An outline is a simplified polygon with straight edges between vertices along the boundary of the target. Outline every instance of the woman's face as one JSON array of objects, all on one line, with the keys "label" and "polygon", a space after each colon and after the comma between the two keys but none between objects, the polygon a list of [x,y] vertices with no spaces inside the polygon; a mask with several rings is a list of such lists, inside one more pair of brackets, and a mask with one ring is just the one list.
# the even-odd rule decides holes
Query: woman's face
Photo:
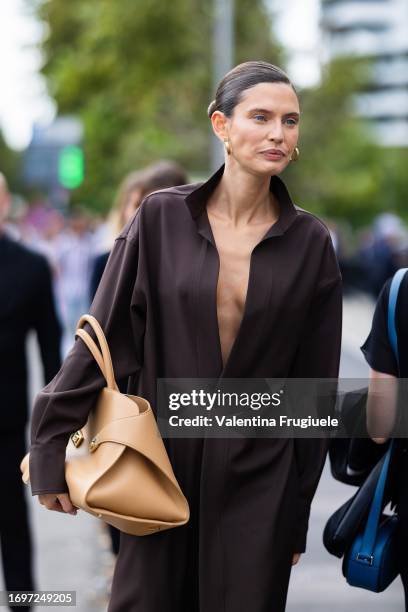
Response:
[{"label": "woman's face", "polygon": [[243,92],[241,102],[235,107],[231,117],[227,118],[221,113],[224,120],[225,135],[220,134],[223,139],[228,138],[231,150],[231,158],[244,168],[253,173],[271,175],[280,174],[290,161],[290,156],[298,141],[299,119],[300,112],[298,99],[292,87],[284,83],[260,83]]}]

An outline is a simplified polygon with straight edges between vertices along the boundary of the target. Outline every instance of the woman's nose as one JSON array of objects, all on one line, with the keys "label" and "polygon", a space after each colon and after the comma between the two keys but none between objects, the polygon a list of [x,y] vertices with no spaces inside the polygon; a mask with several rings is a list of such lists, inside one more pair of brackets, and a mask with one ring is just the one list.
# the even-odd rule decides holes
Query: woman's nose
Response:
[{"label": "woman's nose", "polygon": [[282,142],[283,140],[283,128],[281,123],[280,121],[278,122],[274,122],[270,125],[270,129],[268,135],[268,140],[278,142]]}]

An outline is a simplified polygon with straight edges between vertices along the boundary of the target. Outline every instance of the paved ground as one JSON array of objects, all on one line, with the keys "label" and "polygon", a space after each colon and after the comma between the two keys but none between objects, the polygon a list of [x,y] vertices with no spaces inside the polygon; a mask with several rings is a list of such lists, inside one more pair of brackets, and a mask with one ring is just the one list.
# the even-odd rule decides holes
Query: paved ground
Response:
[{"label": "paved ground", "polygon": [[[36,566],[39,588],[44,589],[73,589],[77,591],[77,611],[82,612],[101,612],[106,609],[106,596],[109,586],[112,569],[112,558],[105,532],[99,522],[81,512],[75,517],[48,512],[39,506],[34,498],[30,498],[33,528],[36,539]],[[351,612],[363,607],[371,612],[403,612],[402,589],[399,579],[383,594],[377,595],[348,586],[341,573],[341,561],[326,553],[321,542],[321,534],[328,516],[351,495],[354,489],[333,481],[327,468],[322,478],[312,509],[307,553],[293,570],[287,612]],[[357,347],[364,341],[369,329],[373,306],[372,302],[360,296],[346,299],[344,313],[343,347],[341,373],[342,377],[361,378],[367,376],[367,368]],[[31,342],[32,384],[33,392],[39,385],[38,358]]]}]

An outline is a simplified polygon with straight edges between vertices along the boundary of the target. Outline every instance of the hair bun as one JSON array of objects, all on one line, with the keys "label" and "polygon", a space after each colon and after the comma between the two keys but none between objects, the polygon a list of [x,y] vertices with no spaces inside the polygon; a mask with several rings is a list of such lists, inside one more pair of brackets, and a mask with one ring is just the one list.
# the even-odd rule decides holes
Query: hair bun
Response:
[{"label": "hair bun", "polygon": [[209,104],[207,112],[209,117],[211,117],[213,113],[216,109],[216,101],[214,100]]}]

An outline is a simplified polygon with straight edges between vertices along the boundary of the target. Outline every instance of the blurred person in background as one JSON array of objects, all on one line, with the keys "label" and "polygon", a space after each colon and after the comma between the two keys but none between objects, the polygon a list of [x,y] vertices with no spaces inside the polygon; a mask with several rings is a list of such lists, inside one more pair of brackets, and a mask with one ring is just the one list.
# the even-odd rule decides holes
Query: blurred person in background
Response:
[{"label": "blurred person in background", "polygon": [[[390,342],[387,323],[390,288],[392,279],[387,280],[382,289],[377,301],[370,332],[361,349],[370,368],[369,376],[370,380],[367,405],[367,417],[368,431],[375,442],[382,444],[388,441],[386,437],[377,437],[379,432],[392,432],[395,425],[396,405],[399,390],[398,378],[408,379],[408,273],[406,273],[401,283],[397,300],[395,317],[399,358],[399,368]],[[399,569],[405,593],[405,611],[408,612],[408,559],[407,555],[408,535],[408,438],[396,438],[391,469],[393,484],[393,502],[395,502],[398,516],[398,539]],[[408,419],[404,404],[398,427],[407,427]],[[403,379],[402,388],[406,394],[407,387]]]},{"label": "blurred person in background", "polygon": [[[109,247],[113,246],[113,241],[133,215],[140,205],[144,197],[154,191],[174,186],[186,184],[188,180],[187,174],[180,164],[170,160],[162,160],[148,166],[142,170],[130,172],[122,181],[112,210],[110,214],[108,223],[111,228],[111,243]],[[90,289],[92,300],[95,294],[107,262],[111,249],[95,258]]]},{"label": "blurred person in background", "polygon": [[65,229],[65,220],[62,213],[52,208],[48,210],[42,231],[35,236],[31,236],[30,240],[25,242],[29,245],[29,247],[41,253],[46,257],[55,278],[58,278],[58,261],[59,243]]},{"label": "blurred person in background", "polygon": [[[55,309],[50,269],[44,257],[30,250],[3,231],[11,201],[5,177],[0,172],[0,383],[1,387],[0,450],[0,486],[3,493],[0,508],[0,537],[3,568],[6,589],[10,591],[33,590],[32,546],[24,488],[21,478],[19,464],[26,451],[25,432],[28,415],[28,403],[26,345],[27,336],[30,330],[35,330],[39,343],[45,380],[48,384],[60,367],[60,352],[61,330]],[[31,609],[19,606],[16,610]]]},{"label": "blurred person in background", "polygon": [[402,220],[396,215],[392,213],[383,213],[374,219],[373,230],[370,237],[366,236],[366,242],[360,249],[357,258],[360,266],[363,284],[363,288],[370,293],[376,299],[380,292],[387,279],[393,275],[398,268],[398,254],[402,243],[406,238],[406,231]]},{"label": "blurred person in background", "polygon": [[65,219],[61,212],[54,209],[50,209],[41,234],[38,234],[28,243],[31,248],[41,253],[46,257],[52,271],[55,300],[58,316],[61,322],[66,321],[66,310],[64,307],[64,297],[62,290],[59,260],[60,252],[64,243],[65,231]]},{"label": "blurred person in background", "polygon": [[[169,160],[162,160],[149,166],[142,170],[129,173],[121,183],[110,217],[111,236],[112,240],[117,236],[139,207],[144,197],[154,191],[187,183],[188,179],[186,171],[177,163]],[[95,294],[107,262],[110,252],[109,251],[98,256],[95,260],[90,289],[92,300]],[[110,534],[113,553],[117,554],[119,550],[120,531],[108,525]],[[127,379],[117,381],[120,390],[125,393],[127,389]]]},{"label": "blurred person in background", "polygon": [[[24,222],[27,211],[27,204],[21,196],[17,195],[13,195],[13,201],[12,206],[9,206],[8,217],[3,223],[2,228],[5,233],[12,238],[18,241],[24,241]],[[5,181],[4,176],[2,181]]]},{"label": "blurred person in background", "polygon": [[23,242],[33,249],[37,250],[37,245],[42,241],[44,236],[47,231],[47,227],[49,223],[50,216],[56,212],[45,195],[40,193],[31,194],[21,225],[21,238]]},{"label": "blurred person in background", "polygon": [[65,331],[63,346],[64,356],[72,344],[77,323],[81,315],[89,310],[90,303],[89,288],[94,257],[94,244],[89,227],[89,218],[86,212],[79,208],[75,208],[69,216],[67,229],[60,237],[57,244],[56,260],[58,268],[57,294],[60,298]]}]

